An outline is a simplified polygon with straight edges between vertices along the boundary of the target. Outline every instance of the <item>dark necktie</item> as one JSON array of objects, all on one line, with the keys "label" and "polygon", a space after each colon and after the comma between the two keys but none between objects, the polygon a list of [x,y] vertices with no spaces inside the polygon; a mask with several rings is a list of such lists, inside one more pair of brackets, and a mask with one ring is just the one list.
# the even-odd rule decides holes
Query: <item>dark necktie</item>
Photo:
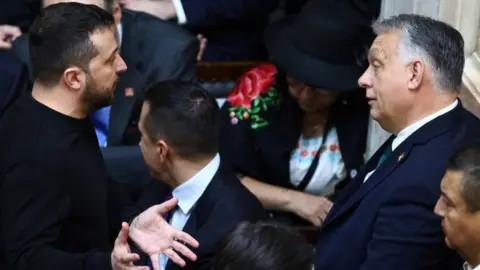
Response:
[{"label": "dark necktie", "polygon": [[[165,213],[164,212],[163,218],[169,223],[170,220],[173,214],[177,208],[179,206],[174,207],[172,210],[171,210]],[[173,198],[173,195],[170,193],[171,194],[167,195],[165,201],[167,201]]]},{"label": "dark necktie", "polygon": [[383,153],[378,162],[376,168],[377,168],[382,164],[383,164],[388,157],[392,154],[392,143],[395,138],[395,136],[392,136],[390,139],[390,141],[385,148]]}]

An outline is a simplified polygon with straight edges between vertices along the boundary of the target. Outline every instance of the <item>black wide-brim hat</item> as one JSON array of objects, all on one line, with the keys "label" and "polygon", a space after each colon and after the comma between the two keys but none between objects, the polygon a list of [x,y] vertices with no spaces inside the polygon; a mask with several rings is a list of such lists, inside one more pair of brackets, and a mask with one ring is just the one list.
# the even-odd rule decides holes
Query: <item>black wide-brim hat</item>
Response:
[{"label": "black wide-brim hat", "polygon": [[273,23],[267,27],[264,38],[265,44],[269,54],[270,61],[290,76],[299,81],[327,91],[349,91],[358,90],[358,80],[366,68],[365,62],[368,50],[374,38],[371,26],[373,19],[360,9],[354,7],[346,1],[327,1],[317,0],[307,4],[298,15],[288,17]]}]

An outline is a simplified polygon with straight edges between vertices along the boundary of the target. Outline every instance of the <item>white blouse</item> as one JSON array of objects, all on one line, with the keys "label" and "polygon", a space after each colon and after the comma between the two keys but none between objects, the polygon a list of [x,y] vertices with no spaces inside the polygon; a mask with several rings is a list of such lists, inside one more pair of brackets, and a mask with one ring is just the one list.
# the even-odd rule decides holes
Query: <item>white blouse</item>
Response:
[{"label": "white blouse", "polygon": [[[340,151],[336,129],[332,128],[328,133],[325,142],[320,151],[319,162],[310,182],[305,189],[306,192],[321,196],[329,196],[334,193],[336,185],[346,178],[346,169]],[[293,185],[298,186],[301,182],[306,174],[323,140],[323,136],[312,138],[305,138],[301,135],[296,149],[292,151],[290,162],[290,180]]]}]

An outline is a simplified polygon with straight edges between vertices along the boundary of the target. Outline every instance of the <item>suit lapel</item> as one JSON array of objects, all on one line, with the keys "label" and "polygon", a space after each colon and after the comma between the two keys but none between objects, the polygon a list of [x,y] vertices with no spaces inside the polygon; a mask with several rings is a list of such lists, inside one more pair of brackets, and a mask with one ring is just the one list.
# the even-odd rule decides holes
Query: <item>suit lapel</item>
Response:
[{"label": "suit lapel", "polygon": [[402,164],[407,160],[412,149],[418,145],[424,144],[432,139],[445,133],[451,130],[454,126],[458,115],[463,109],[460,102],[455,109],[431,121],[423,126],[407,138],[404,142],[399,145],[385,161],[370,177],[367,181],[363,182],[366,174],[374,169],[380,158],[389,140],[378,150],[352,184],[352,188],[347,188],[346,193],[336,204],[329,215],[323,226],[326,227],[334,220],[349,210],[362,200],[367,194],[373,190],[398,168]]},{"label": "suit lapel", "polygon": [[140,51],[138,38],[135,34],[135,30],[132,27],[133,23],[130,18],[131,14],[123,12],[122,15],[122,41],[120,54],[127,65],[127,71],[119,75],[119,81],[115,93],[115,102],[112,106],[110,115],[108,137],[108,146],[121,145],[123,136],[131,117],[134,106],[137,101],[141,100],[144,89],[142,89],[144,80],[143,75],[138,68],[140,65]]},{"label": "suit lapel", "polygon": [[[187,222],[182,230],[183,231],[194,237],[199,234],[199,232],[208,219],[216,203],[219,196],[222,192],[223,186],[222,180],[225,170],[221,163],[220,167],[202,195],[199,199],[194,207],[191,212],[191,214]],[[168,260],[166,268],[168,270],[177,268],[171,266],[175,266],[171,260]],[[187,264],[189,263],[187,260]]]}]

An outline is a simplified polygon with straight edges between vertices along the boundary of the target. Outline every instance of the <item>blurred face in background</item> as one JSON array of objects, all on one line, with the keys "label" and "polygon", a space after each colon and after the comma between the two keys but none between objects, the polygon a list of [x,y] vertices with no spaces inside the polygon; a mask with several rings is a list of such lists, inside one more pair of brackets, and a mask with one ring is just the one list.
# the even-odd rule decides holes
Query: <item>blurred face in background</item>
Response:
[{"label": "blurred face in background", "polygon": [[118,6],[117,0],[110,1],[104,0],[43,0],[43,7],[46,7],[53,4],[62,3],[69,3],[73,2],[91,5],[95,5],[105,10],[113,15],[115,19],[116,24],[119,24],[121,21],[121,10],[119,4]]},{"label": "blurred face in background", "polygon": [[339,93],[329,91],[322,89],[315,88],[309,85],[296,80],[293,78],[287,75],[286,79],[288,86],[289,91],[291,96],[296,99],[301,109],[306,112],[315,112],[327,110],[331,107],[338,98],[339,97]]}]

